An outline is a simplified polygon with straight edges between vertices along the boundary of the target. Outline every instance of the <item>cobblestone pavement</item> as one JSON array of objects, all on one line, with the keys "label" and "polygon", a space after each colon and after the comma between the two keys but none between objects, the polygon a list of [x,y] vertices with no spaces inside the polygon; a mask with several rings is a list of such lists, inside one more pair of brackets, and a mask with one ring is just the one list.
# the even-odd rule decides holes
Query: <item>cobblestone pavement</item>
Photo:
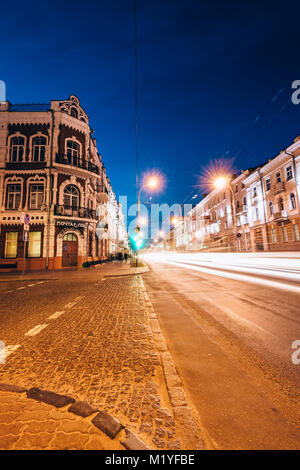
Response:
[{"label": "cobblestone pavement", "polygon": [[26,387],[36,387],[70,395],[80,400],[85,400],[119,419],[124,425],[136,433],[153,449],[169,449],[192,448],[187,435],[188,419],[182,419],[180,406],[177,410],[178,419],[175,424],[174,411],[167,390],[160,356],[155,346],[145,299],[142,289],[143,283],[141,276],[103,278],[104,271],[60,274],[50,279],[35,280],[31,282],[15,281],[0,286],[1,310],[0,339],[12,347],[6,363],[0,366],[0,381]]}]

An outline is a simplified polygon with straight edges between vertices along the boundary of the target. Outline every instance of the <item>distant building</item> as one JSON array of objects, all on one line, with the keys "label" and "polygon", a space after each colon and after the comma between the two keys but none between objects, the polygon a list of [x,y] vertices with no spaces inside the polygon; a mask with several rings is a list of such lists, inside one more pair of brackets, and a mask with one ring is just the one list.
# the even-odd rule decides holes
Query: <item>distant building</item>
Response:
[{"label": "distant building", "polygon": [[[287,149],[260,166],[243,171],[224,188],[214,190],[204,197],[172,230],[174,237],[173,249],[180,251],[196,251],[200,250],[230,252],[300,250],[300,135]],[[170,238],[170,234],[166,234],[166,239]]]},{"label": "distant building", "polygon": [[[2,102],[0,106],[0,221],[1,225],[0,244],[0,270],[21,270],[23,266],[24,248],[24,236],[23,223],[24,213],[30,216],[30,228],[25,253],[25,270],[46,269],[54,269],[72,266],[80,266],[85,260],[96,260],[108,258],[114,250],[114,242],[110,235],[117,230],[120,219],[110,218],[111,209],[110,202],[112,191],[88,118],[77,97],[72,95],[66,100],[54,100],[48,105],[13,105],[8,102]],[[126,244],[126,229],[122,227],[122,236]]]}]

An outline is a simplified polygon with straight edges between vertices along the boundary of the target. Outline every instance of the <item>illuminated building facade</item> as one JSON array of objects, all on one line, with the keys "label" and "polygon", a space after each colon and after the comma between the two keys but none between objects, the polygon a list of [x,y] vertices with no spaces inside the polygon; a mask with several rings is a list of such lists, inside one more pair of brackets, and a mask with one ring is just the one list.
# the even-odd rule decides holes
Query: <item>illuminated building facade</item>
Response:
[{"label": "illuminated building facade", "polygon": [[262,165],[243,171],[223,188],[215,189],[203,198],[174,228],[175,250],[183,251],[197,251],[201,250],[229,252],[238,251],[242,252],[300,250],[300,135],[286,150]]},{"label": "illuminated building facade", "polygon": [[[114,224],[123,223],[120,219],[110,217],[110,199],[113,192],[109,181],[87,116],[76,96],[72,95],[66,100],[56,100],[44,105],[13,105],[8,102],[2,102],[0,108],[0,221],[1,225],[0,244],[0,262],[1,270],[19,270],[23,269],[24,249],[25,245],[25,270],[56,269],[73,266],[81,266],[84,261],[95,261],[108,258],[112,252],[111,232],[119,229]],[[23,215],[28,214],[30,218],[28,240],[24,244]],[[122,236],[126,238],[126,229],[122,227]]]}]

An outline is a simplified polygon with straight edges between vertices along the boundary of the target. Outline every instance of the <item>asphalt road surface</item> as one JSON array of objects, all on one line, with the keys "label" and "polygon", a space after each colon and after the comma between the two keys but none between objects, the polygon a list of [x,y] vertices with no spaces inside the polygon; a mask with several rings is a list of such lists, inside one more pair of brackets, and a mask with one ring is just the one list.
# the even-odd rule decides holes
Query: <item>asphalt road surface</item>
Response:
[{"label": "asphalt road surface", "polygon": [[143,278],[158,315],[159,320],[187,393],[214,447],[222,449],[300,449],[300,257],[299,253],[257,254],[176,254],[160,252],[144,256],[151,269]]}]

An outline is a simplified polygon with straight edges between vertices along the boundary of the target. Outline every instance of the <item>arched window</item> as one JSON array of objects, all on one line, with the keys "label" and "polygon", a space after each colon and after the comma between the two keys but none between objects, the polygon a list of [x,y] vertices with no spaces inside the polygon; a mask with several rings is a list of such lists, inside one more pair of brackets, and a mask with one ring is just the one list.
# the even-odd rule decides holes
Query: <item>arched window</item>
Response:
[{"label": "arched window", "polygon": [[284,206],[283,199],[281,198],[279,198],[278,203],[279,210],[282,211],[284,210]]},{"label": "arched window", "polygon": [[79,162],[80,154],[80,147],[78,143],[76,141],[72,140],[68,140],[67,143],[67,155],[68,163],[72,165],[77,166]]},{"label": "arched window", "polygon": [[66,241],[70,241],[77,242],[77,238],[75,234],[69,233],[65,235],[64,234],[63,240]]},{"label": "arched window", "polygon": [[274,210],[273,203],[271,200],[269,203],[269,211],[271,217],[274,213]]},{"label": "arched window", "polygon": [[74,117],[78,119],[78,113],[76,109],[75,108],[71,108],[71,113],[70,113],[72,117]]},{"label": "arched window", "polygon": [[47,141],[45,137],[40,136],[36,136],[38,137],[33,138],[32,145],[32,149],[33,161],[45,161],[45,153],[46,145]]},{"label": "arched window", "polygon": [[23,161],[24,151],[24,147],[25,141],[24,137],[18,136],[17,137],[13,137],[11,140],[11,149],[10,160],[13,162],[19,162]]},{"label": "arched window", "polygon": [[296,200],[295,195],[296,194],[292,193],[290,195],[289,201],[290,199],[290,209],[292,210],[296,209]]},{"label": "arched window", "polygon": [[80,200],[79,191],[76,186],[71,185],[67,185],[64,191],[64,204],[67,208],[78,209]]}]

